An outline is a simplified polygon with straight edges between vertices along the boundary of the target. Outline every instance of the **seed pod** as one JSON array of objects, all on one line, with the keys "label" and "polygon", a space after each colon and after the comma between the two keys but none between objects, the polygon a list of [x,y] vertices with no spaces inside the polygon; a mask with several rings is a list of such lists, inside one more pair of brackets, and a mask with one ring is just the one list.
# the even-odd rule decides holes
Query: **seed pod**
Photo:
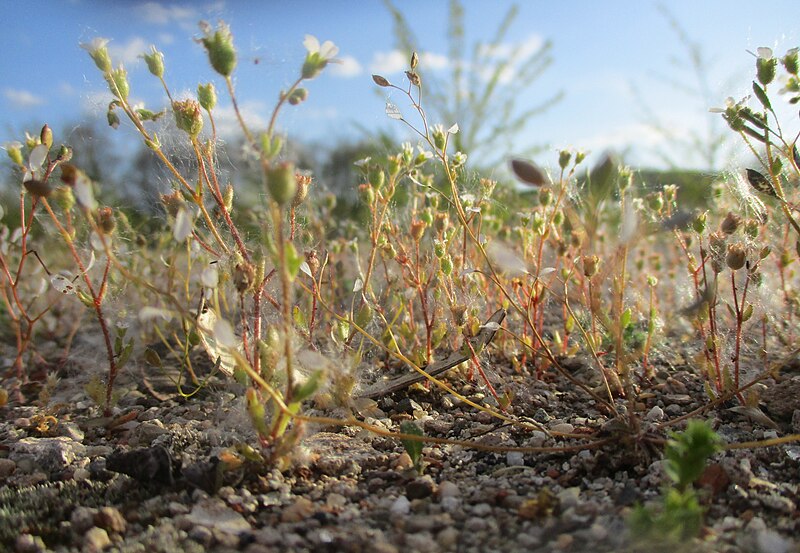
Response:
[{"label": "seed pod", "polygon": [[720,225],[720,229],[724,234],[729,236],[735,233],[740,225],[741,221],[741,217],[737,215],[732,212],[728,212],[725,218]]},{"label": "seed pod", "polygon": [[198,85],[197,96],[200,104],[202,108],[208,111],[213,110],[217,102],[217,97],[215,88],[213,83],[209,83]]},{"label": "seed pod", "polygon": [[191,137],[196,139],[203,127],[203,119],[200,105],[197,101],[190,99],[182,101],[175,101],[172,105],[177,127],[187,133]]},{"label": "seed pod", "polygon": [[383,87],[387,87],[391,86],[391,83],[385,78],[379,75],[373,74],[372,77],[373,81],[379,86]]},{"label": "seed pod", "polygon": [[116,227],[116,220],[113,211],[111,207],[102,207],[97,214],[99,227],[104,234],[111,235],[114,231]]},{"label": "seed pod", "polygon": [[741,269],[745,265],[746,259],[746,253],[742,244],[738,243],[729,245],[726,258],[726,263],[729,268],[734,271]]},{"label": "seed pod", "polygon": [[535,186],[542,186],[548,183],[545,173],[537,166],[533,163],[528,161],[517,159],[511,159],[511,168],[518,180],[524,184]]},{"label": "seed pod", "polygon": [[746,169],[747,179],[751,186],[758,191],[774,197],[778,197],[771,182],[764,175],[757,171],[752,169]]},{"label": "seed pod", "polygon": [[237,63],[237,54],[233,42],[233,38],[229,28],[224,22],[220,22],[216,30],[212,34],[210,24],[203,22],[200,27],[205,31],[205,36],[199,40],[206,49],[211,66],[216,72],[225,77],[229,77],[235,68]]},{"label": "seed pod", "polygon": [[150,54],[142,54],[150,73],[159,78],[163,77],[164,71],[163,54],[154,47],[153,45]]},{"label": "seed pod", "polygon": [[584,276],[588,278],[595,276],[599,271],[600,258],[596,255],[591,256],[583,256],[582,260],[584,268]]},{"label": "seed pod", "polygon": [[294,165],[288,162],[283,163],[267,168],[266,173],[267,188],[272,198],[279,206],[283,206],[294,199],[297,188]]},{"label": "seed pod", "polygon": [[298,173],[295,174],[296,185],[296,191],[292,203],[292,207],[297,207],[303,203],[307,197],[312,180],[311,176]]},{"label": "seed pod", "polygon": [[28,192],[37,197],[44,198],[49,196],[53,190],[53,186],[47,181],[36,179],[31,179],[24,182],[24,186]]}]

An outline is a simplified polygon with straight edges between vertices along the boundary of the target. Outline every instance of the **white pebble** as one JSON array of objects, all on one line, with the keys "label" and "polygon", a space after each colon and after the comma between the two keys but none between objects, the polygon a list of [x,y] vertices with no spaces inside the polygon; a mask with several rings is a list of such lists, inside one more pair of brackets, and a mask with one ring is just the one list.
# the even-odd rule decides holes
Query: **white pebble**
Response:
[{"label": "white pebble", "polygon": [[410,501],[406,497],[401,495],[394,501],[390,508],[390,512],[395,515],[407,515],[410,511]]},{"label": "white pebble", "polygon": [[522,452],[512,451],[507,453],[506,458],[506,462],[508,466],[525,466],[524,454]]}]

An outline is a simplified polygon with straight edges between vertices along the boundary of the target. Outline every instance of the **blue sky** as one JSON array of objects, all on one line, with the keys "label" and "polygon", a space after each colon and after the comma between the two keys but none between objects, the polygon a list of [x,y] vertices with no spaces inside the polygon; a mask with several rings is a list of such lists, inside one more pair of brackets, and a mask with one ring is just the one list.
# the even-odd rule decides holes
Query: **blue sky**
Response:
[{"label": "blue sky", "polygon": [[[304,57],[303,38],[308,33],[336,43],[342,63],[309,84],[310,98],[303,106],[290,110],[279,122],[295,138],[330,146],[361,135],[356,126],[400,130],[384,113],[385,102],[400,100],[377,93],[369,74],[378,73],[400,82],[406,55],[396,52],[390,16],[382,2],[349,0],[162,2],[84,0],[23,2],[2,0],[4,20],[0,41],[0,143],[21,138],[23,130],[34,130],[46,122],[66,134],[75,122],[104,118],[109,96],[101,77],[79,44],[99,36],[109,38],[112,56],[128,68],[134,98],[154,110],[164,106],[164,94],[137,56],[154,43],[165,53],[168,83],[178,94],[195,90],[198,83],[214,79],[201,47],[192,40],[199,35],[197,21],[223,19],[231,25],[241,57],[236,79],[241,105],[253,122],[265,121],[280,89],[292,81]],[[657,3],[647,0],[587,1],[524,1],[509,34],[508,47],[534,48],[545,40],[552,40],[554,63],[526,94],[533,105],[561,89],[565,94],[563,101],[533,121],[520,140],[522,145],[549,143],[552,148],[575,147],[598,153],[609,148],[628,152],[628,161],[642,164],[659,164],[654,152],[669,149],[669,143],[647,126],[641,104],[648,106],[679,136],[707,128],[709,103],[683,94],[664,80],[695,84],[690,72],[673,66],[670,59],[686,60],[686,52]],[[723,105],[725,96],[743,96],[748,90],[755,58],[746,52],[761,46],[775,47],[777,55],[800,43],[800,9],[795,0],[762,2],[721,0],[677,0],[663,3],[692,40],[697,41],[711,61],[708,81],[715,105]],[[431,64],[424,71],[447,71],[447,1],[405,0],[397,2],[413,27]],[[465,1],[467,39],[489,39],[511,2],[503,0]],[[220,108],[221,125],[228,129],[233,123],[223,99]],[[124,139],[134,133],[123,128],[115,132]],[[545,151],[541,159],[551,163],[556,155]],[[797,114],[793,111],[790,127],[797,131]],[[696,165],[689,154],[682,160]]]}]

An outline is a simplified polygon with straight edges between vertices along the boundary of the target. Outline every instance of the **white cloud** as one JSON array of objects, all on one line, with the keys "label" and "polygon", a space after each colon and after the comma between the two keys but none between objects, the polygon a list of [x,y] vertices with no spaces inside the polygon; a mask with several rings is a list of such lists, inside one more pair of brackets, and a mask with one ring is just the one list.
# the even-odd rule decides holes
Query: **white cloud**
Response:
[{"label": "white cloud", "polygon": [[68,82],[63,81],[59,83],[58,88],[59,93],[64,96],[73,96],[76,92],[74,87]]},{"label": "white cloud", "polygon": [[420,56],[419,66],[421,69],[438,70],[445,69],[449,64],[449,60],[447,56],[430,52],[423,52]]},{"label": "white cloud", "polygon": [[158,40],[160,44],[168,45],[174,43],[175,39],[173,34],[167,32],[163,32],[158,34]]},{"label": "white cloud", "polygon": [[349,78],[360,75],[363,71],[361,64],[352,56],[343,56],[337,59],[339,63],[331,63],[330,68],[331,74],[338,77]]},{"label": "white cloud", "polygon": [[35,95],[28,90],[7,88],[2,93],[11,105],[16,108],[28,108],[46,103],[43,97]]},{"label": "white cloud", "polygon": [[140,18],[148,23],[165,26],[175,23],[179,24],[194,23],[199,17],[197,11],[192,7],[187,5],[183,6],[177,5],[165,5],[155,1],[151,1],[137,6],[136,10]]},{"label": "white cloud", "polygon": [[537,51],[543,46],[545,41],[542,36],[534,33],[530,35],[522,41],[513,43],[506,42],[495,45],[484,45],[481,49],[481,54],[489,58],[496,59],[507,58],[512,55],[518,60],[523,60]]},{"label": "white cloud", "polygon": [[[221,137],[226,138],[241,136],[241,128],[232,105],[219,105],[214,109],[213,114],[217,132]],[[242,116],[247,125],[250,130],[266,129],[268,122],[268,109],[265,102],[255,101],[240,103],[239,108]]]},{"label": "white cloud", "polygon": [[132,64],[139,61],[141,55],[148,51],[150,44],[141,37],[136,36],[130,39],[125,43],[117,44],[113,42],[109,42],[108,50],[115,65],[121,62],[125,64]]},{"label": "white cloud", "polygon": [[408,67],[409,60],[406,55],[398,50],[394,50],[387,52],[375,52],[373,56],[373,60],[370,66],[370,70],[373,74],[386,75],[394,74],[402,71]]},{"label": "white cloud", "polygon": [[[370,71],[374,74],[378,74],[383,76],[395,74],[409,69],[410,57],[400,50],[395,49],[387,52],[376,52],[370,65]],[[447,56],[430,52],[422,52],[419,57],[419,69],[426,70],[438,70],[445,69],[450,63]]]}]

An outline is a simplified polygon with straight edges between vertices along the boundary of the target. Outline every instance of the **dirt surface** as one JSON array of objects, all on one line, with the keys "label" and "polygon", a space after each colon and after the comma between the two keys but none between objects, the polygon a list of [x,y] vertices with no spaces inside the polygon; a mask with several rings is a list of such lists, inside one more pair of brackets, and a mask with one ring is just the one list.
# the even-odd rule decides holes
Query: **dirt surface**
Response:
[{"label": "dirt surface", "polygon": [[[706,403],[703,382],[678,353],[658,357],[657,375],[635,407],[642,428],[634,435],[603,411],[588,394],[560,375],[538,380],[493,361],[491,346],[485,361],[515,398],[508,413],[530,426],[512,426],[466,405],[452,395],[418,386],[383,397],[363,411],[359,418],[386,430],[398,431],[401,422],[414,420],[427,436],[471,441],[484,446],[577,446],[605,440],[599,447],[552,452],[483,451],[446,444],[425,445],[423,474],[417,474],[399,441],[352,427],[306,427],[306,437],[285,468],[248,462],[233,470],[223,470],[223,459],[243,444],[258,444],[243,406],[243,389],[232,380],[214,378],[198,396],[184,399],[139,377],[135,366],[120,381],[121,397],[112,419],[104,419],[81,387],[68,385],[82,370],[75,361],[61,369],[61,381],[46,406],[7,406],[0,413],[0,550],[27,551],[275,551],[420,552],[443,551],[632,551],[626,518],[635,504],[657,501],[665,480],[660,456],[667,430],[662,424]],[[800,535],[800,445],[788,444],[766,448],[731,450],[716,454],[702,480],[700,495],[708,513],[703,537],[685,546],[687,551],[755,551],[774,553],[800,551],[796,536]],[[765,380],[761,412],[742,410],[734,401],[703,413],[727,444],[758,440],[800,431],[800,377],[789,366],[775,379]],[[449,382],[469,399],[480,403],[490,396],[478,383],[450,373]],[[589,383],[596,378],[587,362],[574,358],[563,361],[573,376]],[[312,414],[343,416],[343,409],[311,410]],[[628,407],[621,398],[616,405],[621,413]]]}]

